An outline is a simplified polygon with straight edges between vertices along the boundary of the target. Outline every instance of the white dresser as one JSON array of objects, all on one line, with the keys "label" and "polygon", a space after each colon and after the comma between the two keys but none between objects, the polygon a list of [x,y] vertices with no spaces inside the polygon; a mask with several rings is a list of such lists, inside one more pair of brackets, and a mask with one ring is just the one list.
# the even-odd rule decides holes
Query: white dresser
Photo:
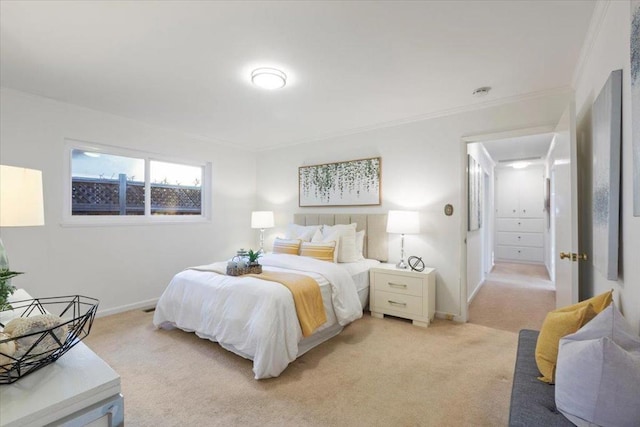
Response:
[{"label": "white dresser", "polygon": [[382,264],[370,270],[370,310],[373,317],[383,318],[385,314],[413,320],[413,325],[427,327],[434,317],[435,313],[435,298],[436,270],[432,268],[427,268],[422,272],[418,272],[407,269],[398,269],[392,264]]},{"label": "white dresser", "polygon": [[[64,427],[99,426],[107,426],[112,427],[124,425],[124,407],[120,377],[113,369],[84,344],[80,342],[54,362],[26,376],[11,384],[0,385],[0,426],[7,427],[66,426]],[[32,298],[22,290],[18,290],[19,298],[13,300]]]},{"label": "white dresser", "polygon": [[528,167],[530,168],[518,170],[510,168],[504,168],[496,169],[496,204],[496,221],[495,256],[496,260],[535,263],[542,263],[544,259],[544,228],[545,224],[544,197],[544,172],[541,166]]}]

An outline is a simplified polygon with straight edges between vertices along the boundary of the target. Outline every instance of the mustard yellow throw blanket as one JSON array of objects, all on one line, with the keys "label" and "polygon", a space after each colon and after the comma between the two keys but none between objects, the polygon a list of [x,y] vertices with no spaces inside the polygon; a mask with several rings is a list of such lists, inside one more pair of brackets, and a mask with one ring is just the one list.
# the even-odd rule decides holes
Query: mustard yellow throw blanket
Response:
[{"label": "mustard yellow throw blanket", "polygon": [[326,314],[319,285],[315,280],[308,276],[300,274],[279,272],[264,271],[260,274],[247,274],[239,277],[253,277],[264,280],[280,283],[289,289],[292,293],[296,311],[304,337],[310,336],[316,329],[327,321]]}]

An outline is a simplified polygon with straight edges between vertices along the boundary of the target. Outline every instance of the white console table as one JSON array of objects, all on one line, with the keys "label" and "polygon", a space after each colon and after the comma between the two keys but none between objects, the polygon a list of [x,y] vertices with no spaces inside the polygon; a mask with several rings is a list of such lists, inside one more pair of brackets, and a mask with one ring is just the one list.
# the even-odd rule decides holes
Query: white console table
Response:
[{"label": "white console table", "polygon": [[[0,385],[0,426],[4,427],[58,426],[74,427],[87,426],[107,426],[112,427],[124,425],[124,405],[121,390],[120,376],[106,363],[84,344],[80,342],[54,362],[26,376],[11,384]],[[13,300],[32,298],[25,292],[19,289],[13,296]]]}]

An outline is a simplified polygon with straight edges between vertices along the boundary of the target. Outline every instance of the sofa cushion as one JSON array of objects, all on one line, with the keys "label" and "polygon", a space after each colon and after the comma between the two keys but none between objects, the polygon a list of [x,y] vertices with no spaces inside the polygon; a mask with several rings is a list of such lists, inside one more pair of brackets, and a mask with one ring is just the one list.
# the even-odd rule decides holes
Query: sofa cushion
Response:
[{"label": "sofa cushion", "polygon": [[552,311],[547,314],[543,323],[537,342],[535,350],[535,360],[539,370],[542,375],[539,379],[544,382],[553,384],[554,380],[557,360],[559,342],[562,337],[575,332],[590,320],[595,317],[596,313],[590,303],[585,306],[581,306],[572,311]]},{"label": "sofa cushion", "polygon": [[636,426],[640,419],[640,338],[632,330],[614,304],[612,304],[577,332],[561,339],[560,344],[556,377],[556,403],[558,408],[566,417],[579,426],[599,425],[610,426]]},{"label": "sofa cushion", "polygon": [[545,319],[539,336],[535,354],[536,362],[542,375],[539,380],[553,384],[557,359],[559,340],[564,336],[575,332],[599,313],[611,304],[612,298],[612,289],[599,295],[572,305],[563,307],[550,312]]}]

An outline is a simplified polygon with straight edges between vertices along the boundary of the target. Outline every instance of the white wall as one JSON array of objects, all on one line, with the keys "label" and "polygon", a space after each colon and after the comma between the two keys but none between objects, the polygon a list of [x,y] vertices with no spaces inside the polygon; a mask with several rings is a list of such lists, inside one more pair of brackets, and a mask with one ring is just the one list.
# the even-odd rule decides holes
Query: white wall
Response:
[{"label": "white wall", "polygon": [[[225,147],[178,133],[153,127],[126,119],[6,89],[1,89],[0,156],[1,163],[43,170],[45,213],[45,227],[3,228],[1,235],[8,253],[12,269],[28,273],[13,279],[13,285],[27,289],[34,296],[49,296],[83,294],[100,300],[99,313],[103,313],[153,304],[176,272],[186,267],[228,258],[238,248],[257,244],[257,235],[250,228],[250,213],[255,203],[255,154]],[[212,200],[212,221],[207,223],[162,225],[73,227],[62,227],[63,149],[65,138],[125,147],[186,159],[211,162],[213,179]]]},{"label": "white wall", "polygon": [[[436,309],[440,315],[447,314],[460,315],[462,311],[461,300],[466,304],[466,286],[461,284],[466,266],[462,248],[466,227],[464,212],[466,195],[463,190],[464,168],[466,161],[466,145],[461,139],[466,136],[547,125],[555,126],[568,100],[567,94],[557,94],[474,111],[354,134],[302,145],[259,153],[257,186],[260,209],[273,209],[276,214],[276,227],[268,233],[266,245],[271,245],[274,235],[281,233],[295,212],[385,212],[391,209],[415,209],[421,212],[422,234],[405,237],[406,254],[422,256],[427,265],[437,268],[437,286]],[[330,208],[298,208],[298,166],[363,158],[382,156],[382,205],[374,207]],[[400,249],[399,236],[390,236],[390,262],[398,261]],[[448,202],[454,206],[454,216],[444,216],[443,208]]]},{"label": "white wall", "polygon": [[[576,86],[576,100],[580,181],[580,251],[591,255],[593,246],[605,243],[593,241],[591,207],[592,152],[591,125],[590,117],[592,104],[612,71],[623,68],[622,143],[622,157],[620,255],[620,276],[617,281],[610,281],[589,262],[580,264],[581,299],[600,293],[613,288],[615,297],[624,315],[636,331],[640,331],[640,238],[640,217],[633,217],[633,168],[631,134],[630,45],[630,1],[616,1],[604,4],[604,15],[589,51],[584,67],[579,71]],[[636,189],[640,183],[635,183]]]},{"label": "white wall", "polygon": [[[483,212],[483,221],[482,226],[479,230],[471,231],[467,231],[467,301],[471,302],[475,295],[479,290],[481,285],[484,281],[492,263],[494,227],[493,207],[494,193],[494,170],[495,164],[486,150],[481,143],[471,143],[467,145],[467,153],[473,157],[481,166],[488,179],[483,178],[483,183],[490,184],[484,186],[484,192],[482,204]],[[489,205],[486,201],[490,201]]]}]

